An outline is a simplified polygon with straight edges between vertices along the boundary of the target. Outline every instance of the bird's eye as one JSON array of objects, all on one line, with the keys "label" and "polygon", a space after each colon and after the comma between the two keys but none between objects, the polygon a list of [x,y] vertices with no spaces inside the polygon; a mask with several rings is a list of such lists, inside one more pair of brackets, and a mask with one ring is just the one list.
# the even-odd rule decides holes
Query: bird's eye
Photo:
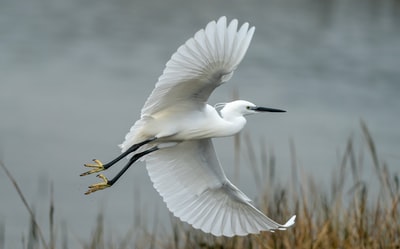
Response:
[{"label": "bird's eye", "polygon": [[250,106],[246,106],[246,109],[250,110],[251,107]]}]

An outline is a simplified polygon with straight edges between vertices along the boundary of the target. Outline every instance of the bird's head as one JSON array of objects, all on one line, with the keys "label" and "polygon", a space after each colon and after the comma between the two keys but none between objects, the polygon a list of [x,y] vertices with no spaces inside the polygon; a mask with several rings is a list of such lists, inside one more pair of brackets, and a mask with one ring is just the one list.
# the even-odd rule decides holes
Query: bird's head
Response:
[{"label": "bird's head", "polygon": [[224,105],[220,112],[221,112],[222,117],[226,118],[229,117],[242,116],[263,112],[287,112],[284,110],[271,108],[263,107],[258,106],[248,101],[242,100],[238,100],[231,102],[224,104]]}]

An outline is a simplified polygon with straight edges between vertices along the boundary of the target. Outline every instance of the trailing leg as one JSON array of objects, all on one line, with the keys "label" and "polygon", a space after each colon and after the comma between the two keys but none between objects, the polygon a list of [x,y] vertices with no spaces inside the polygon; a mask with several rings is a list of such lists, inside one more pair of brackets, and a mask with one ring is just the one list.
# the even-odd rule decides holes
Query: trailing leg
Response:
[{"label": "trailing leg", "polygon": [[102,182],[90,185],[88,191],[85,193],[86,195],[94,192],[100,190],[110,187],[123,175],[132,164],[142,157],[159,149],[156,145],[150,149],[147,150],[133,155],[129,161],[124,167],[113,179],[109,180],[104,176],[105,175],[100,174],[96,176],[100,178],[104,181]]},{"label": "trailing leg", "polygon": [[85,176],[90,174],[99,172],[107,169],[128,155],[133,152],[140,148],[140,147],[153,141],[157,139],[158,138],[154,137],[148,139],[144,141],[133,145],[127,150],[114,159],[108,163],[104,164],[99,160],[93,158],[94,164],[84,164],[85,167],[94,168],[90,170],[79,175],[81,176]]}]

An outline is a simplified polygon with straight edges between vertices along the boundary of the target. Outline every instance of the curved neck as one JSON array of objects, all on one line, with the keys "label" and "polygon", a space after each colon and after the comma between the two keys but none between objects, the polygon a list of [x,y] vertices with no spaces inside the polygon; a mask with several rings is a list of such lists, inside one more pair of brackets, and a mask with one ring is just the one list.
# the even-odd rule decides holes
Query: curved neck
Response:
[{"label": "curved neck", "polygon": [[223,125],[220,126],[218,130],[219,130],[219,136],[230,136],[234,135],[242,130],[245,125],[247,121],[246,120],[243,116],[230,116],[226,117],[222,117],[223,122],[224,121]]},{"label": "curved neck", "polygon": [[[202,123],[204,122],[199,122],[200,127],[194,128],[195,132],[197,135],[196,137],[208,138],[215,137],[223,137],[230,136],[234,135],[242,130],[246,123],[246,119],[241,114],[229,112],[221,112],[221,116],[216,109],[209,105],[206,105],[205,111],[207,118],[204,120],[211,120],[212,123],[207,122],[207,124]],[[204,129],[204,125],[208,125],[210,129]]]}]

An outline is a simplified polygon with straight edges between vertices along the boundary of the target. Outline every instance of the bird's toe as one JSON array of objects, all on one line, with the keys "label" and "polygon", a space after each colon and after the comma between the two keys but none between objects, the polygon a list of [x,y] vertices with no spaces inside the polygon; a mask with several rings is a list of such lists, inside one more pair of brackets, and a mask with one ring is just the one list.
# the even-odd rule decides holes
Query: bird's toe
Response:
[{"label": "bird's toe", "polygon": [[85,167],[93,168],[92,169],[88,171],[81,174],[79,175],[81,176],[85,176],[90,174],[99,172],[105,170],[105,168],[103,164],[100,160],[94,159],[93,158],[94,164],[84,164]]},{"label": "bird's toe", "polygon": [[103,180],[102,182],[93,184],[88,187],[89,188],[85,194],[86,195],[90,194],[99,190],[102,190],[111,186],[108,180],[104,175],[100,174],[96,176],[100,178]]}]

